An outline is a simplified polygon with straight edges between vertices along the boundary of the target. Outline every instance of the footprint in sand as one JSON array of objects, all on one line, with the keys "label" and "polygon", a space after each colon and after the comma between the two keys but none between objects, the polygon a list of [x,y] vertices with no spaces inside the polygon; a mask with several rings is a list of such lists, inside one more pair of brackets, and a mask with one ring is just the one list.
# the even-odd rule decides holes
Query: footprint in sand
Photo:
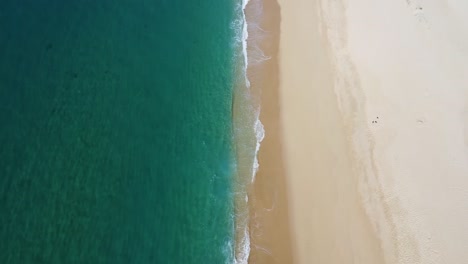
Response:
[{"label": "footprint in sand", "polygon": [[422,7],[420,6],[416,6],[414,9],[413,13],[416,18],[416,19],[422,23],[423,23],[427,24],[427,20],[426,19],[425,14]]},{"label": "footprint in sand", "polygon": [[428,19],[427,21],[426,16],[423,8],[421,4],[419,2],[421,1],[407,0],[406,1],[407,5],[412,9],[414,17],[421,23],[422,23],[428,28],[429,28]]}]

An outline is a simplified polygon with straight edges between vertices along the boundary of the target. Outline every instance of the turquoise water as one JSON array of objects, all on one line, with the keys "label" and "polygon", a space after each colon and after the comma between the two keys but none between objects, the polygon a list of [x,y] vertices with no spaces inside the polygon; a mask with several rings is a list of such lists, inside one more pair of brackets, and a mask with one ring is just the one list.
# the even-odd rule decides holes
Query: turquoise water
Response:
[{"label": "turquoise water", "polygon": [[233,88],[234,31],[231,24],[237,17],[234,0],[99,0],[1,0],[0,8],[0,263],[114,263],[226,263],[232,260],[232,244],[234,226],[232,180],[235,163],[233,158],[231,109]]}]

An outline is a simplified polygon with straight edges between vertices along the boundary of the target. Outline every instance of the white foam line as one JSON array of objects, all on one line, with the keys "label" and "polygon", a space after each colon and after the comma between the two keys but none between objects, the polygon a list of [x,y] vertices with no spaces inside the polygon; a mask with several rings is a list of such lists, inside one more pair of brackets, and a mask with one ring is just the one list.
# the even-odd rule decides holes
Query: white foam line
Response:
[{"label": "white foam line", "polygon": [[[246,87],[250,89],[251,85],[247,75],[249,66],[248,55],[247,42],[249,35],[248,31],[248,27],[245,10],[249,0],[242,0],[242,49],[244,60],[244,78]],[[248,264],[248,260],[250,255],[251,247],[250,235],[248,221],[249,223],[249,217],[247,214],[245,225],[243,228],[243,234],[240,243],[240,251],[235,253],[234,264]],[[260,144],[263,139],[265,134],[264,127],[259,118],[260,112],[260,108],[256,112],[256,121],[255,119],[254,129],[256,137],[256,145],[252,173],[251,183],[253,183],[255,179],[255,176],[258,170],[259,165],[257,156],[260,149]],[[245,197],[246,204],[249,199],[248,194]]]},{"label": "white foam line", "polygon": [[[244,60],[244,78],[246,87],[250,89],[250,82],[247,75],[248,63],[248,52],[247,47],[248,31],[248,27],[246,18],[245,9],[248,3],[248,0],[243,0],[242,3],[242,48]],[[248,264],[248,260],[250,255],[250,250],[251,250],[249,229],[248,224],[245,224],[242,236],[240,243],[241,246],[240,251],[235,253],[235,257],[234,262],[236,264]],[[248,194],[245,198],[246,204],[248,201]],[[246,223],[248,223],[248,215],[247,219]],[[254,171],[255,174],[255,168]]]},{"label": "white foam line", "polygon": [[247,224],[244,228],[244,232],[241,243],[242,247],[241,251],[236,256],[235,263],[238,264],[247,264],[250,254],[251,247],[250,242],[250,238],[248,225]]},{"label": "white foam line", "polygon": [[246,86],[250,88],[250,83],[247,76],[248,62],[247,40],[248,38],[248,26],[245,11],[245,9],[249,1],[250,0],[243,0],[242,5],[243,26],[242,43],[243,52],[244,58],[244,70],[245,80]]},{"label": "white foam line", "polygon": [[258,152],[259,152],[262,140],[264,139],[265,133],[264,127],[260,120],[259,115],[260,115],[260,111],[261,110],[257,111],[257,115],[254,128],[255,130],[257,142],[256,143],[256,147],[254,160],[252,176],[252,183],[254,182],[256,173],[257,173],[259,167],[258,156]]}]

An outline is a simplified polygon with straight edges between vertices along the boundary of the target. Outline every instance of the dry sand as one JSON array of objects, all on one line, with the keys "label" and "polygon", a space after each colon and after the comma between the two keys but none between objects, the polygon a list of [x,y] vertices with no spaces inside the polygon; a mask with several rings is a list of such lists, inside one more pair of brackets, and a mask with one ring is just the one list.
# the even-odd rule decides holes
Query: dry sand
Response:
[{"label": "dry sand", "polygon": [[304,0],[280,0],[281,14],[280,55],[280,102],[286,170],[291,216],[295,263],[382,263],[383,257],[381,253],[379,241],[376,237],[361,205],[357,185],[359,176],[353,169],[352,151],[334,91],[334,79],[336,74],[331,63],[329,46],[325,34],[320,34],[319,5],[318,1]]},{"label": "dry sand", "polygon": [[[260,157],[260,170],[256,191],[265,175],[276,174],[276,183],[283,184],[288,195],[281,197],[277,216],[290,214],[281,220],[265,220],[264,233],[269,233],[269,253],[274,256],[278,250],[280,236],[291,232],[292,253],[277,254],[291,256],[289,260],[277,263],[357,263],[361,264],[392,263],[468,263],[468,189],[468,110],[466,103],[468,96],[468,16],[464,15],[468,9],[468,3],[461,0],[387,1],[357,0],[353,1],[279,0],[281,19],[279,49],[279,93],[266,87],[263,93],[274,93],[269,97],[263,95],[263,119],[266,129],[266,137]],[[251,263],[274,263],[253,260],[259,253],[252,252]],[[276,223],[282,228],[280,233],[273,235]],[[277,111],[270,105],[278,103]],[[260,203],[257,209],[266,207]]]},{"label": "dry sand", "polygon": [[[331,41],[339,52],[335,52],[335,63],[346,66],[339,68],[339,74],[345,76],[349,71],[354,72],[354,85],[337,85],[337,95],[343,95],[343,89],[355,89],[355,98],[360,105],[353,126],[357,135],[354,139],[356,155],[364,166],[362,188],[367,210],[382,239],[382,244],[388,263],[468,263],[468,166],[467,102],[468,90],[468,2],[459,0],[443,1],[430,0],[384,1],[357,0],[352,2],[345,1],[343,6],[324,6],[324,19],[329,25]],[[339,11],[346,19],[340,23],[333,18]],[[347,41],[339,40],[338,35],[346,36]],[[378,123],[371,123],[378,118]]]}]

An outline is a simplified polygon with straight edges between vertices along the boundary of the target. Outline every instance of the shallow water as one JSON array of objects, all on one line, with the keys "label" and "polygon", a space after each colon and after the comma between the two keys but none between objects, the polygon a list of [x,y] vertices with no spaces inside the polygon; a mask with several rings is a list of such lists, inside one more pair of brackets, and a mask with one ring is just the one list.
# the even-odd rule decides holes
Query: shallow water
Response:
[{"label": "shallow water", "polygon": [[233,0],[182,1],[116,0],[93,1],[87,0],[5,0],[0,3],[0,238],[0,263],[227,263],[232,256],[234,222],[233,209],[232,175],[235,165],[232,146],[232,113],[234,33],[232,22],[236,15]]}]

